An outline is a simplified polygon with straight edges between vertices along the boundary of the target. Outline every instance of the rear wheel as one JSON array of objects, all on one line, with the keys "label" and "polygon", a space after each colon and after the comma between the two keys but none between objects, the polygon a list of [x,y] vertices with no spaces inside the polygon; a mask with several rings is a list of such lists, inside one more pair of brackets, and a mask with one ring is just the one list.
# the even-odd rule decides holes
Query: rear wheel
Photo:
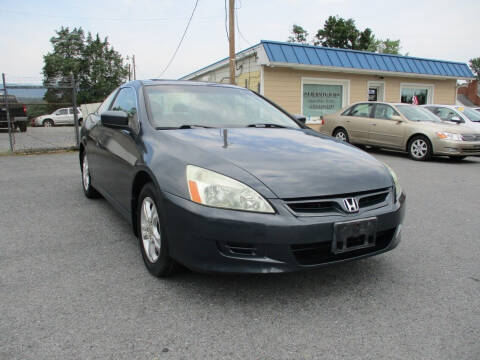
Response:
[{"label": "rear wheel", "polygon": [[166,236],[164,215],[159,200],[156,190],[152,183],[147,183],[143,188],[140,194],[137,207],[137,220],[138,236],[142,255],[145,265],[150,273],[157,277],[169,277],[175,272],[176,266],[175,262],[169,255],[168,243]]},{"label": "rear wheel", "polygon": [[432,146],[429,140],[424,136],[419,135],[412,138],[409,142],[408,147],[408,151],[409,155],[413,160],[422,161],[426,161],[431,159],[432,155]]},{"label": "rear wheel", "polygon": [[46,127],[52,127],[54,126],[54,122],[50,119],[47,119],[43,121],[43,126]]},{"label": "rear wheel", "polygon": [[91,183],[91,179],[89,170],[88,159],[85,153],[83,153],[82,156],[82,162],[81,166],[82,172],[82,180],[83,190],[86,197],[91,199],[100,197],[100,195],[97,190],[93,187]]},{"label": "rear wheel", "polygon": [[335,138],[345,142],[349,142],[349,139],[347,131],[343,128],[339,128],[335,130],[333,134],[333,138],[334,136]]},{"label": "rear wheel", "polygon": [[26,132],[27,130],[27,124],[23,122],[21,123],[19,123],[18,126],[21,132]]}]

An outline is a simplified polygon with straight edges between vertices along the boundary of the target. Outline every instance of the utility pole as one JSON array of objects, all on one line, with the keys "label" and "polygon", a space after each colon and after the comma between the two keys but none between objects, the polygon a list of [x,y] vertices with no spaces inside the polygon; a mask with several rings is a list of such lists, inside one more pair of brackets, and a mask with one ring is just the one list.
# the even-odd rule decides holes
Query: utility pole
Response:
[{"label": "utility pole", "polygon": [[79,138],[79,127],[77,109],[77,83],[75,78],[73,74],[71,75],[72,91],[72,96],[73,108],[72,106],[74,117],[74,123],[75,139],[76,147],[79,148],[80,139]]},{"label": "utility pole", "polygon": [[235,0],[229,0],[229,54],[230,62],[229,60],[230,70],[230,81],[231,85],[236,83],[235,78],[235,26],[234,22],[235,16],[234,17],[235,5]]},{"label": "utility pole", "polygon": [[133,79],[136,80],[136,70],[135,59],[135,55],[132,55],[133,69]]},{"label": "utility pole", "polygon": [[12,127],[10,115],[8,103],[8,95],[5,78],[5,74],[3,72],[2,74],[3,88],[4,96],[5,108],[8,126],[9,140],[10,147],[10,151],[13,152],[14,150],[13,148]]}]

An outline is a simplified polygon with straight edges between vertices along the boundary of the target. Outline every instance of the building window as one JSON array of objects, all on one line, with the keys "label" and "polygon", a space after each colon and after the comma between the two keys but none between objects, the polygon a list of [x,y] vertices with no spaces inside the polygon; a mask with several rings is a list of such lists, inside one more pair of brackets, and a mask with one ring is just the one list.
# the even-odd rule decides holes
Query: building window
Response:
[{"label": "building window", "polygon": [[401,94],[401,99],[399,100],[403,103],[407,103],[411,104],[415,102],[414,99],[415,96],[419,105],[428,104],[432,103],[433,97],[433,85],[401,84],[400,90]]},{"label": "building window", "polygon": [[348,105],[349,81],[347,80],[322,79],[312,78],[302,78],[302,112],[307,118],[307,123],[315,123],[319,121],[321,116],[327,114],[335,112]]}]

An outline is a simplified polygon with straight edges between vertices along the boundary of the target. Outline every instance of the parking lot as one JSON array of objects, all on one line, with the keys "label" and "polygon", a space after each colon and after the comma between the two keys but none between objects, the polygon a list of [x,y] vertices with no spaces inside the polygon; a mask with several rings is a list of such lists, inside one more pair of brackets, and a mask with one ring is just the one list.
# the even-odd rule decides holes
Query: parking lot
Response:
[{"label": "parking lot", "polygon": [[[26,132],[19,132],[18,130],[14,132],[14,147],[15,151],[31,151],[61,149],[69,148],[75,146],[75,134],[73,126],[62,126],[49,128],[37,127],[28,127]],[[8,129],[0,129],[0,154],[10,151]]]},{"label": "parking lot", "polygon": [[[427,163],[411,161],[406,155],[391,152],[371,151],[372,155],[394,167],[407,194],[407,210],[402,243],[392,252],[368,259],[331,266],[308,272],[257,276],[223,276],[185,271],[168,280],[153,278],[144,267],[137,241],[128,225],[104,199],[88,200],[83,196],[77,153],[0,157],[0,183],[2,190],[0,209],[1,238],[0,243],[0,359],[309,359],[328,358],[368,359],[480,359],[480,157],[472,157],[460,163],[440,158]],[[73,139],[73,127],[61,128]],[[27,134],[34,136],[37,130],[51,129],[28,129]]]}]

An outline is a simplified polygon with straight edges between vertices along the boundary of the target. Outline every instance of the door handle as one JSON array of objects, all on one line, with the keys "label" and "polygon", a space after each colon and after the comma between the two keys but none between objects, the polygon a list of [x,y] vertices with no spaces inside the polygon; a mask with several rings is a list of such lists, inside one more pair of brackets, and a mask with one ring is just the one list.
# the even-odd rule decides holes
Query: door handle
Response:
[{"label": "door handle", "polygon": [[371,125],[376,126],[378,124],[374,123],[371,123]]}]

